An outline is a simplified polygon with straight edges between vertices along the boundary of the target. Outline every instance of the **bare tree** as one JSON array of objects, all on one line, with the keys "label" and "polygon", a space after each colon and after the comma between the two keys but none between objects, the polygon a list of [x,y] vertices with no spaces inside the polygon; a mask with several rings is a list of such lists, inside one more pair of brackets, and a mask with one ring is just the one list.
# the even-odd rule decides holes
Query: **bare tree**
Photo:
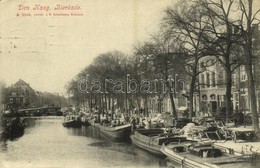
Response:
[{"label": "bare tree", "polygon": [[246,70],[248,78],[248,82],[249,100],[250,108],[252,115],[252,119],[254,131],[257,133],[258,137],[260,137],[259,120],[258,114],[257,111],[256,96],[255,89],[255,82],[253,69],[254,63],[253,65],[254,60],[253,47],[253,33],[254,29],[253,24],[258,25],[259,25],[259,19],[257,19],[257,17],[260,11],[260,9],[259,9],[254,13],[253,14],[253,9],[254,3],[253,5],[253,0],[239,0],[239,6],[241,17],[238,23],[243,40],[242,47],[243,47]]},{"label": "bare tree", "polygon": [[[137,63],[137,70],[135,75],[137,75],[136,78],[139,82],[141,85],[141,80],[149,80],[153,78],[153,73],[152,58],[151,60],[153,53],[154,55],[154,46],[151,42],[147,41],[146,42],[140,43],[134,46],[134,55],[136,59]],[[144,112],[147,116],[148,114],[148,94],[149,94],[150,97],[152,95],[148,93],[146,93],[137,92],[136,95],[137,101],[139,101],[140,103],[139,97],[143,97],[145,102],[144,103]]]},{"label": "bare tree", "polygon": [[240,35],[237,33],[237,29],[233,25],[234,20],[232,11],[236,7],[234,4],[235,0],[204,0],[200,1],[197,1],[197,4],[204,8],[208,17],[208,25],[207,32],[204,37],[204,42],[206,49],[205,54],[215,56],[219,63],[223,66],[226,73],[225,77],[226,77],[226,119],[227,123],[230,118],[230,114],[232,110],[232,99],[231,101],[232,93],[232,74],[236,68],[240,66],[243,62],[239,56],[240,55],[234,55],[234,51],[239,48],[237,48],[237,43],[240,39]]},{"label": "bare tree", "polygon": [[[67,87],[67,91],[72,94],[77,103],[78,104],[83,101],[83,103],[87,94],[89,104],[92,110],[92,100],[95,100],[95,106],[98,105],[101,109],[104,114],[105,110],[109,109],[113,106],[113,102],[109,103],[109,107],[107,107],[108,102],[111,98],[117,100],[117,105],[122,108],[124,108],[125,101],[125,97],[122,93],[118,94],[113,91],[113,82],[117,79],[124,80],[126,76],[127,71],[126,67],[127,61],[125,54],[121,52],[117,51],[107,52],[108,53],[101,54],[95,58],[93,62],[79,73],[73,80],[71,80]],[[87,74],[89,79],[87,88],[84,86],[85,92],[84,94],[78,87],[79,81],[87,79]],[[93,81],[100,81],[100,83],[96,86],[100,86],[100,90],[93,92],[92,85],[93,87]],[[107,84],[107,86],[104,85]]]},{"label": "bare tree", "polygon": [[184,65],[182,61],[186,59],[180,57],[184,56],[181,46],[178,40],[178,36],[174,35],[171,30],[163,29],[162,28],[159,34],[152,36],[152,40],[155,48],[152,58],[154,63],[153,63],[155,67],[155,71],[160,74],[161,74],[165,82],[167,90],[167,94],[168,94],[170,99],[173,117],[178,118],[175,102],[174,97],[176,93],[176,88],[178,88],[174,85],[178,83],[175,81],[173,85],[171,78],[170,80],[170,78],[173,74],[177,74],[183,71]]},{"label": "bare tree", "polygon": [[189,115],[189,119],[193,118],[192,117],[193,111],[193,99],[194,91],[196,87],[196,81],[200,73],[204,71],[204,69],[199,69],[199,60],[206,55],[203,54],[204,46],[203,39],[205,31],[208,27],[209,17],[205,14],[205,10],[201,6],[194,4],[190,4],[183,0],[182,2],[173,7],[170,7],[165,10],[165,16],[163,22],[166,28],[178,37],[177,39],[179,42],[182,49],[182,58],[179,58],[184,60],[184,64],[186,68],[186,73],[191,79],[189,90],[189,111],[190,111]]}]

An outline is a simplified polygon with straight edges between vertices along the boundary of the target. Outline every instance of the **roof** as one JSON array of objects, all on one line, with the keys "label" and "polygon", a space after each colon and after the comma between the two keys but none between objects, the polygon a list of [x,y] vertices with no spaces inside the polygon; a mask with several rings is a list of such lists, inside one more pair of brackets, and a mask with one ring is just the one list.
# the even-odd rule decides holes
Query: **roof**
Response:
[{"label": "roof", "polygon": [[24,81],[25,80],[19,79],[14,85],[14,86],[21,85],[30,85]]},{"label": "roof", "polygon": [[28,83],[27,84],[24,80],[20,79],[14,84],[15,87],[23,85],[25,85],[29,88],[27,89],[33,90]]}]

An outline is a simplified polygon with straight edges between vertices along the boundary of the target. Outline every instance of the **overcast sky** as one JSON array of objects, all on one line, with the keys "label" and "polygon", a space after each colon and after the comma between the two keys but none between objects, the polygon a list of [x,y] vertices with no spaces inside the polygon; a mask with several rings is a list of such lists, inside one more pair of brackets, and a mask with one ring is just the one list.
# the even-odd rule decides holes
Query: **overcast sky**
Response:
[{"label": "overcast sky", "polygon": [[[14,83],[21,78],[27,82],[35,89],[41,91],[60,92],[64,92],[64,85],[70,80],[86,66],[99,54],[113,50],[119,50],[127,53],[131,53],[132,45],[138,41],[142,41],[150,37],[148,36],[158,30],[163,9],[168,5],[172,3],[170,0],[69,0],[47,0],[43,1],[29,0],[9,0],[1,1],[0,13],[0,77],[8,85]],[[80,5],[84,16],[64,17],[61,16],[53,17],[40,16],[36,17],[17,17],[16,13],[29,13],[26,11],[18,11],[18,5],[30,6],[29,14],[37,13],[31,9],[35,4],[48,5],[53,7],[57,4],[70,5]],[[59,13],[52,10],[51,13]]]},{"label": "overcast sky", "polygon": [[[99,54],[109,51],[115,50],[119,50],[127,53],[131,53],[133,45],[139,41],[143,41],[149,38],[152,33],[158,31],[161,18],[163,15],[163,10],[169,5],[171,5],[178,0],[40,0],[2,0],[0,3],[0,79],[5,81],[8,86],[20,79],[22,79],[30,84],[32,88],[41,91],[58,92],[63,93],[65,84],[75,76]],[[47,16],[16,17],[17,13],[37,13],[31,9],[36,3],[45,6],[49,5],[53,8],[56,4],[69,5],[80,5],[82,9],[80,12],[85,16],[64,17],[60,16],[55,17]],[[29,6],[30,11],[18,11],[18,5]],[[48,13],[59,13],[53,10]],[[44,11],[38,13],[45,13]]]}]

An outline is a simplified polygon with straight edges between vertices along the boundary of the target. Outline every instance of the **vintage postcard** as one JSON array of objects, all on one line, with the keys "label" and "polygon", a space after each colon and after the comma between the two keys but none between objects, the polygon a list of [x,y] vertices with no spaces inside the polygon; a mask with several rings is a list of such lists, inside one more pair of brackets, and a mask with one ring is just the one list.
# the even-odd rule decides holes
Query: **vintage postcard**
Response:
[{"label": "vintage postcard", "polygon": [[144,168],[168,168],[179,167],[196,168],[200,167],[207,168],[253,168],[260,167],[260,125],[259,121],[260,103],[260,2],[255,0],[50,0],[0,0],[0,168],[103,168],[107,167]]}]

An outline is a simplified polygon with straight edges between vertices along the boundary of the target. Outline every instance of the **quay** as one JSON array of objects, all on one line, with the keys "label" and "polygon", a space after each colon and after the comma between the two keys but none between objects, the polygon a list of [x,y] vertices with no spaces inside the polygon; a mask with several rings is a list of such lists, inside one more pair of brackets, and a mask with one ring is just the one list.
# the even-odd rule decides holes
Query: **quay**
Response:
[{"label": "quay", "polygon": [[[260,154],[260,142],[254,142],[239,140],[229,140],[227,141],[219,142],[215,142],[214,145],[216,147],[224,149],[231,151],[236,155],[253,154],[253,153],[258,154]],[[245,126],[247,127],[240,126],[242,127],[238,127],[232,128],[233,133],[234,132],[240,132],[249,133],[254,130],[253,129],[252,126]]]},{"label": "quay", "polygon": [[218,142],[214,143],[214,146],[220,148],[228,150],[233,150],[235,155],[251,154],[256,153],[256,154],[260,154],[260,142],[250,142],[236,143],[233,141],[228,141],[224,142]]}]

